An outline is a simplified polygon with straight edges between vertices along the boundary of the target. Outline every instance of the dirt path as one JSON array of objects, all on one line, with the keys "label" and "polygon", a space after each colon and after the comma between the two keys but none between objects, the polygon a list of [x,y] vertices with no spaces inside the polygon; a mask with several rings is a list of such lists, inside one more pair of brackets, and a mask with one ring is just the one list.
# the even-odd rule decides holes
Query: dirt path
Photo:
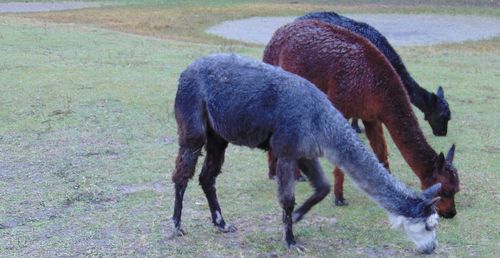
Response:
[{"label": "dirt path", "polygon": [[97,3],[74,2],[52,3],[30,3],[14,2],[9,3],[0,3],[0,13],[11,13],[34,12],[41,12],[50,11],[67,10],[80,9],[85,8],[98,7],[101,5]]},{"label": "dirt path", "polygon": [[[489,38],[500,35],[500,19],[490,17],[472,16],[428,15],[373,14],[347,14],[347,16],[360,21],[366,22],[374,27],[387,37],[390,43],[396,46],[422,45],[426,45],[450,42],[459,42]],[[267,43],[276,29],[294,20],[296,17],[254,17],[245,19],[229,21],[224,22],[208,29],[207,32],[226,38],[252,43],[263,44]]]}]

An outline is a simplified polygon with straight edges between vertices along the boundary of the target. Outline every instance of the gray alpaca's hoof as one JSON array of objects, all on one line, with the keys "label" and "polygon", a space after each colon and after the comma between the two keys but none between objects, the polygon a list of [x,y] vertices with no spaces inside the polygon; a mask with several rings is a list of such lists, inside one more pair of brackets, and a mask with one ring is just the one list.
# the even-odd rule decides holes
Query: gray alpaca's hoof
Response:
[{"label": "gray alpaca's hoof", "polygon": [[300,175],[296,180],[296,181],[301,182],[306,182],[307,180],[307,179],[304,175]]},{"label": "gray alpaca's hoof", "polygon": [[275,180],[276,178],[276,176],[274,175],[270,175],[269,173],[269,180]]},{"label": "gray alpaca's hoof", "polygon": [[218,227],[219,231],[223,233],[230,233],[238,231],[236,230],[238,229],[234,226],[230,224],[227,224],[223,227]]},{"label": "gray alpaca's hoof", "polygon": [[174,228],[172,233],[170,237],[170,239],[172,239],[186,235],[186,233],[183,229],[179,228]]},{"label": "gray alpaca's hoof", "polygon": [[335,205],[338,206],[348,206],[348,203],[346,199],[342,198],[336,198],[335,201]]}]

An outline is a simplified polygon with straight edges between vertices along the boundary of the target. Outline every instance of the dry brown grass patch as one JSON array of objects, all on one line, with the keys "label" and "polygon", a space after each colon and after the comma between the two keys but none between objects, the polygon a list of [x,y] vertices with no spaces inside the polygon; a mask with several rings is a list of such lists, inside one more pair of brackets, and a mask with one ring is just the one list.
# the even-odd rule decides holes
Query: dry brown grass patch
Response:
[{"label": "dry brown grass patch", "polygon": [[223,39],[204,33],[205,29],[225,20],[244,18],[254,16],[273,16],[300,15],[306,12],[325,10],[334,10],[340,12],[382,12],[389,13],[393,12],[412,13],[427,12],[432,11],[434,7],[428,6],[409,6],[374,4],[350,5],[304,4],[255,3],[224,7],[201,7],[181,6],[177,7],[157,6],[127,6],[77,10],[64,12],[15,14],[19,16],[61,23],[69,23],[86,24],[126,32],[157,37],[166,39],[204,43],[231,43],[232,41]]}]

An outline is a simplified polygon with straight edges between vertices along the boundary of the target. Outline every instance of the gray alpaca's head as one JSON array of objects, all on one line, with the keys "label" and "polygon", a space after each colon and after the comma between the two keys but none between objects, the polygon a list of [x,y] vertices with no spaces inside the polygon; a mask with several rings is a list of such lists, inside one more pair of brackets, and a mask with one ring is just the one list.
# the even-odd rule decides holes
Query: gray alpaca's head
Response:
[{"label": "gray alpaca's head", "polygon": [[393,228],[397,228],[402,227],[411,241],[416,245],[418,253],[431,254],[437,246],[437,238],[436,231],[438,224],[438,216],[435,210],[435,204],[441,197],[434,197],[439,191],[442,185],[438,183],[427,189],[423,192],[421,196],[423,200],[415,209],[421,215],[415,218],[405,217],[400,215],[388,214]]}]

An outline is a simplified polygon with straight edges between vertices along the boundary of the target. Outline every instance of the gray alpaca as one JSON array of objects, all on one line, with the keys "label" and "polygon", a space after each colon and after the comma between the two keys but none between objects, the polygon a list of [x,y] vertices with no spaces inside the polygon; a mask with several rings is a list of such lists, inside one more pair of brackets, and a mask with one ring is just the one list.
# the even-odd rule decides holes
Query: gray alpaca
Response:
[{"label": "gray alpaca", "polygon": [[[307,80],[276,67],[254,60],[232,54],[217,54],[201,58],[189,66],[181,75],[175,102],[175,113],[178,126],[179,142],[179,151],[172,180],[175,184],[174,230],[173,237],[185,234],[181,227],[181,214],[183,197],[188,181],[194,174],[197,160],[204,145],[206,150],[206,157],[198,180],[207,198],[214,224],[223,232],[236,231],[235,227],[225,223],[216,195],[215,182],[223,164],[225,149],[229,143],[273,151],[277,158],[277,178],[278,198],[283,211],[284,237],[286,247],[303,248],[296,244],[291,224],[300,220],[311,208],[328,194],[330,187],[317,159],[324,156],[334,165],[340,166],[366,194],[388,212],[394,226],[402,225],[408,236],[417,246],[418,252],[431,253],[437,245],[436,235],[437,217],[434,207],[437,198],[433,198],[440,188],[438,183],[418,195],[390,175],[377,159],[359,140],[344,117],[331,104],[325,95]],[[316,191],[299,208],[294,210],[294,168],[297,163]]]}]

